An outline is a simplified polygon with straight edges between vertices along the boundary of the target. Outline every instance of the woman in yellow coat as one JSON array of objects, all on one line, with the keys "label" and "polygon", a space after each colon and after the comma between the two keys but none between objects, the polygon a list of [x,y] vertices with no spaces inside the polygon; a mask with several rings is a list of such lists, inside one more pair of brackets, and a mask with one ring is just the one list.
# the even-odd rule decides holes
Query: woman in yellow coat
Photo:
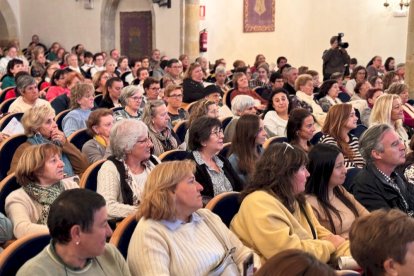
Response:
[{"label": "woman in yellow coat", "polygon": [[320,224],[314,215],[312,208],[306,201],[304,195],[305,184],[309,174],[306,168],[307,157],[304,151],[287,143],[276,143],[267,149],[257,163],[250,185],[242,193],[243,200],[239,211],[231,222],[231,229],[245,245],[255,250],[262,257],[262,263],[274,255],[286,249],[300,249],[312,254],[324,263],[341,256],[350,256],[348,241],[338,235],[334,235]]}]

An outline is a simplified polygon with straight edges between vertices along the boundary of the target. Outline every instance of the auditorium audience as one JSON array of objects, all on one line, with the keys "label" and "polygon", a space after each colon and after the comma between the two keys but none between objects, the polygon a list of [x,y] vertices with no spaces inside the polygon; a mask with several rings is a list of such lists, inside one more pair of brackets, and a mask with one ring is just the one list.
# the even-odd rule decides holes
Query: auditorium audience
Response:
[{"label": "auditorium audience", "polygon": [[[151,172],[145,186],[140,209],[137,214],[138,224],[133,233],[128,250],[128,265],[133,275],[242,275],[243,262],[252,252],[254,256],[254,265],[258,268],[261,264],[256,255],[248,248],[243,245],[240,241],[223,223],[219,217],[207,209],[202,208],[203,204],[201,196],[203,186],[198,183],[194,175],[196,171],[194,162],[188,161],[173,161],[160,164]],[[228,255],[232,260],[225,261]]]},{"label": "auditorium audience", "polygon": [[[233,114],[233,118],[228,124],[224,131],[224,141],[225,143],[230,142],[232,141],[234,134],[236,125],[238,120],[240,116],[247,114],[255,114],[257,113],[257,109],[255,107],[255,103],[254,99],[250,96],[246,95],[239,95],[234,98],[231,103],[232,103],[231,108]],[[191,114],[190,117],[191,119]]]},{"label": "auditorium audience", "polygon": [[151,141],[148,137],[148,128],[142,121],[131,119],[125,119],[116,123],[111,130],[110,135],[110,146],[112,154],[102,165],[98,173],[97,182],[97,192],[101,194],[105,199],[109,218],[115,220],[121,219],[131,214],[136,211],[139,205],[146,180],[150,171],[158,164],[158,160],[151,156],[151,149],[152,145]]},{"label": "auditorium audience", "polygon": [[369,119],[371,115],[372,109],[375,104],[377,99],[382,95],[384,94],[381,88],[372,88],[367,92],[366,97],[367,105],[362,111],[360,114],[362,124],[367,127],[369,126]]},{"label": "auditorium audience", "polygon": [[239,210],[231,222],[230,229],[242,240],[244,244],[258,253],[264,262],[276,254],[287,249],[299,249],[312,254],[318,259],[324,262],[349,254],[349,244],[343,237],[333,234],[321,225],[315,216],[311,206],[307,203],[303,194],[309,173],[306,168],[307,157],[304,151],[287,143],[275,143],[270,145],[256,164],[252,180],[242,194],[242,202]]},{"label": "auditorium audience", "polygon": [[244,95],[251,96],[255,101],[255,107],[260,110],[264,110],[268,102],[264,99],[254,91],[249,88],[249,85],[248,80],[246,74],[245,74],[241,72],[237,72],[233,74],[233,85],[234,89],[231,93],[230,96],[231,102],[236,96],[240,95]]},{"label": "auditorium audience", "polygon": [[313,92],[314,87],[313,86],[312,76],[306,74],[298,76],[295,82],[296,96],[298,100],[304,102],[311,107],[311,112],[314,117],[319,129],[323,127],[326,116],[326,113],[322,109],[314,97]]},{"label": "auditorium audience", "polygon": [[353,257],[362,268],[364,275],[371,275],[386,276],[395,275],[406,276],[411,275],[413,271],[412,256],[414,241],[414,220],[406,214],[398,210],[378,210],[367,216],[359,218],[352,226],[350,231],[351,251]]},{"label": "auditorium audience", "polygon": [[187,127],[187,131],[185,137],[185,142],[188,147],[189,131],[189,130],[196,119],[202,116],[207,116],[213,118],[219,118],[219,108],[217,104],[213,101],[211,101],[206,99],[202,99],[194,103],[190,110],[189,121],[188,119]]},{"label": "auditorium audience", "polygon": [[394,71],[390,71],[386,73],[385,74],[383,77],[383,89],[386,90],[394,83],[400,83],[400,78],[396,72]]},{"label": "auditorium audience", "polygon": [[356,66],[351,74],[350,78],[351,79],[346,82],[346,90],[350,97],[351,95],[351,97],[355,94],[355,90],[354,90],[357,84],[357,83],[361,83],[367,80],[367,72],[364,66],[358,65],[360,66]]},{"label": "auditorium audience", "polygon": [[412,128],[414,127],[414,107],[410,104],[408,103],[409,97],[409,92],[408,85],[403,83],[394,83],[390,85],[390,86],[386,91],[387,94],[395,94],[399,96],[400,96],[404,117],[403,121],[404,125],[406,125]]},{"label": "auditorium audience", "polygon": [[387,124],[393,127],[394,131],[398,134],[399,137],[408,148],[409,138],[406,130],[404,129],[403,124],[404,115],[402,102],[400,96],[393,94],[384,94],[378,98],[372,110],[369,121],[370,126],[377,124]]},{"label": "auditorium audience", "polygon": [[414,216],[414,201],[413,203],[414,194],[412,185],[406,183],[399,175],[396,171],[397,166],[404,164],[405,160],[405,147],[403,142],[390,124],[376,124],[367,129],[360,138],[360,150],[361,154],[365,160],[366,165],[354,178],[350,188],[351,192],[360,203],[367,209],[371,211],[383,208],[388,209],[397,208],[411,216]]},{"label": "auditorium audience", "polygon": [[109,138],[111,129],[112,129],[114,119],[113,118],[113,114],[111,110],[102,108],[100,108],[91,112],[87,121],[86,120],[87,130],[88,133],[92,138],[85,143],[82,148],[82,152],[88,159],[89,163],[93,163],[100,160],[107,158],[111,153],[110,146],[110,140]]},{"label": "auditorium audience", "polygon": [[110,77],[109,73],[105,71],[99,71],[93,76],[92,80],[95,90],[95,96],[100,95],[106,95],[106,83]]},{"label": "auditorium audience", "polygon": [[16,86],[15,78],[16,74],[24,69],[23,61],[19,59],[15,58],[8,62],[6,69],[6,73],[2,78],[1,85],[1,89],[5,89],[11,87]]},{"label": "auditorium audience", "polygon": [[340,90],[339,91],[339,86],[336,80],[327,80],[322,83],[318,97],[319,97],[319,103],[322,108],[323,112],[328,112],[330,108],[331,107],[338,104],[341,104],[342,102],[338,97]]},{"label": "auditorium audience", "polygon": [[189,116],[188,112],[184,109],[181,107],[183,102],[183,90],[181,86],[176,84],[169,84],[164,90],[164,99],[167,104],[167,106],[168,114],[170,118],[171,124],[173,127],[179,122],[183,120],[187,120]]},{"label": "auditorium audience", "polygon": [[360,216],[367,215],[369,212],[342,186],[345,181],[347,170],[344,157],[338,147],[328,144],[317,144],[311,150],[308,155],[309,159],[308,169],[310,176],[307,181],[306,186],[307,201],[312,207],[316,217],[321,224],[323,226],[334,234],[337,234],[348,240],[349,230],[354,220]]},{"label": "auditorium audience", "polygon": [[60,95],[65,94],[69,94],[70,92],[69,88],[67,88],[66,83],[66,76],[68,75],[69,71],[65,69],[58,69],[52,74],[50,85],[46,93],[46,97],[44,98],[50,102],[55,98]]},{"label": "auditorium audience", "polygon": [[350,104],[339,104],[330,108],[326,118],[325,123],[322,129],[323,136],[320,138],[320,142],[337,146],[341,151],[344,157],[345,166],[347,169],[352,168],[362,168],[365,164],[359,150],[359,143],[358,138],[350,133],[350,131],[356,128],[358,119],[355,114],[355,111]]},{"label": "auditorium audience", "polygon": [[167,108],[163,100],[155,100],[154,101],[150,101],[145,105],[144,110],[142,117],[142,121],[148,126],[148,135],[150,140],[153,145],[153,154],[157,156],[161,155],[163,152],[171,150],[176,149],[180,146],[181,142],[175,132],[171,129],[170,124],[170,119]]},{"label": "auditorium audience", "polygon": [[91,112],[91,110],[94,106],[94,89],[91,84],[83,83],[77,83],[71,90],[70,98],[72,110],[63,118],[62,125],[63,131],[66,137],[68,137],[76,131],[81,129],[86,128],[86,122]]},{"label": "auditorium audience", "polygon": [[218,119],[205,116],[203,116],[196,119],[192,124],[189,130],[189,142],[188,147],[191,152],[188,156],[188,158],[196,162],[196,169],[195,176],[197,181],[203,186],[203,190],[201,193],[203,196],[203,202],[206,203],[215,196],[221,193],[231,191],[239,191],[242,189],[243,185],[242,181],[234,170],[231,164],[226,157],[220,155],[219,153],[223,148],[223,131],[221,127],[221,123]]},{"label": "auditorium audience", "polygon": [[268,137],[278,136],[285,137],[286,135],[286,128],[288,121],[291,108],[290,99],[287,91],[282,88],[277,88],[272,91],[269,97],[268,105],[264,113],[264,126],[267,133]]},{"label": "auditorium audience", "polygon": [[50,107],[50,104],[46,100],[39,98],[39,92],[34,78],[28,75],[23,75],[17,79],[16,88],[20,94],[9,107],[8,112],[13,113],[22,112],[26,112],[34,107],[45,106]]},{"label": "auditorium audience", "polygon": [[[185,72],[183,83],[183,102],[187,103],[191,103],[199,100],[205,97],[203,91],[204,87],[203,82],[203,72],[200,63],[192,63]],[[184,63],[183,66],[184,68]]]},{"label": "auditorium audience", "polygon": [[141,108],[143,101],[143,96],[141,90],[139,90],[137,86],[133,85],[129,85],[122,88],[121,93],[119,98],[119,102],[121,103],[124,108],[120,110],[114,111],[114,120],[117,121],[125,119],[141,119],[142,112]]},{"label": "auditorium audience", "polygon": [[111,236],[112,232],[107,222],[107,211],[104,198],[97,193],[84,189],[72,189],[64,192],[57,197],[55,201],[50,207],[49,217],[47,221],[47,227],[50,231],[51,241],[39,254],[24,264],[16,274],[20,276],[27,275],[109,275],[131,276],[126,261],[114,245],[104,242]]},{"label": "auditorium audience", "polygon": [[108,80],[107,81],[105,85],[106,87],[106,93],[103,97],[102,101],[100,102],[99,107],[104,108],[108,108],[121,107],[121,103],[120,103],[119,99],[123,85],[123,81],[118,77],[113,77]]},{"label": "auditorium audience", "polygon": [[50,207],[59,194],[68,189],[79,188],[78,184],[71,179],[65,179],[64,162],[60,157],[61,151],[58,146],[51,144],[30,145],[21,156],[15,171],[16,180],[22,187],[14,191],[7,196],[5,206],[6,213],[13,223],[13,232],[15,237],[20,238],[26,235],[42,232],[48,232],[46,225]]},{"label": "auditorium audience", "polygon": [[262,146],[266,139],[266,133],[263,121],[261,118],[256,115],[250,114],[242,115],[237,122],[231,145],[228,159],[230,162],[234,170],[245,185],[249,177],[252,175],[256,162],[263,153],[263,148]]},{"label": "auditorium audience", "polygon": [[65,176],[72,176],[76,175],[80,176],[84,172],[88,165],[87,159],[83,155],[74,145],[68,142],[63,132],[59,130],[55,121],[55,114],[53,109],[46,105],[42,105],[31,109],[24,114],[21,120],[27,140],[15,150],[8,174],[14,172],[22,155],[31,145],[50,144],[58,145],[62,152],[61,158],[64,163],[64,170]]},{"label": "auditorium audience", "polygon": [[315,124],[313,115],[307,110],[302,108],[298,108],[293,110],[290,114],[286,129],[286,133],[287,139],[290,144],[295,146],[303,150],[307,153],[310,151],[311,147],[310,139],[314,136],[315,128]]}]

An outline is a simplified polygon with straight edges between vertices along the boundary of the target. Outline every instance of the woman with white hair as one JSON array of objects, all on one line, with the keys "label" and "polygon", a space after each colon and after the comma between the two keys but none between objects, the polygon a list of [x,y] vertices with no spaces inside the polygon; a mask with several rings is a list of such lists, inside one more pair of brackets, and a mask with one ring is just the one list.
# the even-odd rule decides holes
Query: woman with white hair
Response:
[{"label": "woman with white hair", "polygon": [[136,119],[140,119],[142,113],[140,109],[143,99],[142,91],[137,87],[139,86],[131,85],[123,88],[120,95],[119,100],[124,108],[125,109],[119,110],[114,112],[114,116],[115,122],[126,118]]},{"label": "woman with white hair", "polygon": [[239,118],[241,116],[245,114],[256,114],[257,111],[255,107],[255,100],[251,96],[245,95],[238,95],[232,100],[231,105],[232,112],[234,115],[233,119],[231,120],[227,126],[224,131],[224,141],[225,143],[230,142],[232,141],[232,137],[235,132],[236,125]]},{"label": "woman with white hair", "polygon": [[102,166],[98,173],[97,186],[97,192],[101,194],[105,199],[108,210],[108,216],[112,219],[124,218],[137,210],[148,174],[155,166],[159,161],[151,155],[152,142],[148,137],[148,127],[141,121],[133,119],[125,119],[116,123],[113,127],[110,134],[110,146],[112,154]]}]

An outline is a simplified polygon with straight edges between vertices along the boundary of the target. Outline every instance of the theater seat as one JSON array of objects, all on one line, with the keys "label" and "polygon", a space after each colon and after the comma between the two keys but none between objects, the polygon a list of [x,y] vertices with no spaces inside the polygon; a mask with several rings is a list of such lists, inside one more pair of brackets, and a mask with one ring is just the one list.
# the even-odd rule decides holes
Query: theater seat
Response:
[{"label": "theater seat", "polygon": [[209,209],[214,213],[218,215],[226,226],[229,227],[230,223],[234,216],[239,211],[241,202],[239,200],[240,192],[225,192],[216,196],[208,202],[205,208]]},{"label": "theater seat", "polygon": [[17,240],[7,247],[0,255],[0,275],[16,275],[17,271],[29,260],[35,256],[43,250],[50,242],[50,235],[46,233],[41,234],[37,233],[38,234],[34,234],[26,236]]},{"label": "theater seat", "polygon": [[127,256],[129,244],[130,240],[138,222],[137,222],[136,218],[136,214],[135,213],[130,215],[124,219],[119,223],[114,231],[110,240],[110,243],[117,247],[118,249],[124,257],[127,260]]}]

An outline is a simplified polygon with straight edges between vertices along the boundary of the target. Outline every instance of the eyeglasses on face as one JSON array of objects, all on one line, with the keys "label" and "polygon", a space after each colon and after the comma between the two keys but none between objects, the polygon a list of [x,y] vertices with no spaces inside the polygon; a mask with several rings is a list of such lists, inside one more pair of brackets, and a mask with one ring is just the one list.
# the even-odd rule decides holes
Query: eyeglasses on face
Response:
[{"label": "eyeglasses on face", "polygon": [[219,128],[214,130],[210,133],[216,135],[218,137],[219,137],[224,134],[224,132],[222,128]]}]

